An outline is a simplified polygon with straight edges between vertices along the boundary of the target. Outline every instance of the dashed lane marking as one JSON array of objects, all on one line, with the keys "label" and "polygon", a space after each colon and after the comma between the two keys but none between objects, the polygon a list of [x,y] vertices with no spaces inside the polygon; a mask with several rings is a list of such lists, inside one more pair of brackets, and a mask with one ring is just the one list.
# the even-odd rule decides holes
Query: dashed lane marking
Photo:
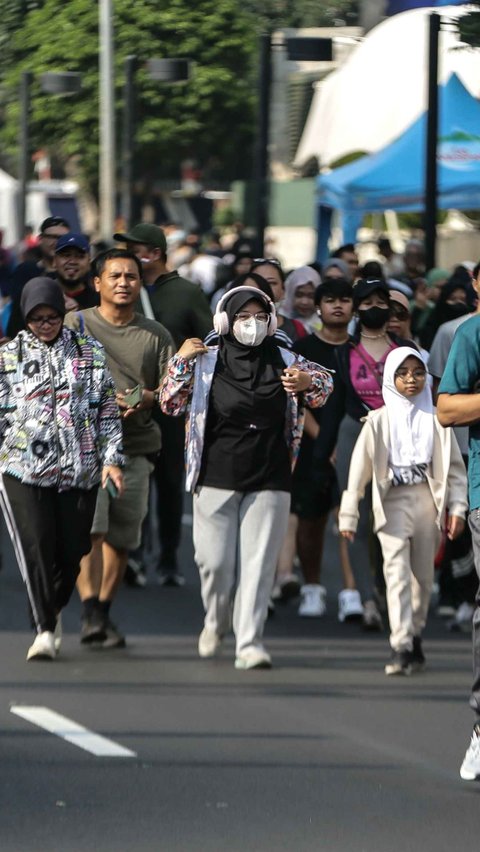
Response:
[{"label": "dashed lane marking", "polygon": [[98,757],[137,757],[136,753],[103,736],[99,735],[70,719],[46,707],[26,705],[12,705],[10,709],[12,713],[41,728]]}]

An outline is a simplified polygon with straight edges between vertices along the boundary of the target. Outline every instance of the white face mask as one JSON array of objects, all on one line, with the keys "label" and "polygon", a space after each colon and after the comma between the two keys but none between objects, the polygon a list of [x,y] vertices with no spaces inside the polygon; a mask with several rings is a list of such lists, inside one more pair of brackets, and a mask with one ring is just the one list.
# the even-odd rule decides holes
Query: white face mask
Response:
[{"label": "white face mask", "polygon": [[244,321],[238,320],[233,324],[233,333],[238,342],[246,346],[259,346],[267,336],[268,328],[268,323],[257,320],[254,316],[249,319]]}]

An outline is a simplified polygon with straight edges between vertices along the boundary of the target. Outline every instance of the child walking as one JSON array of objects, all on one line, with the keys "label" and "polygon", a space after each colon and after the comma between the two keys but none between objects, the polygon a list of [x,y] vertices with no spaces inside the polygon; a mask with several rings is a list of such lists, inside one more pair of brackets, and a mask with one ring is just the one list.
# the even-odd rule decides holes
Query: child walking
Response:
[{"label": "child walking", "polygon": [[352,542],[357,527],[359,502],[363,497],[366,485],[372,480],[372,502],[374,525],[383,553],[390,633],[391,658],[385,667],[386,675],[408,675],[425,667],[421,635],[426,622],[434,575],[434,560],[442,528],[447,522],[447,537],[452,540],[462,533],[467,506],[467,484],[465,467],[453,432],[440,426],[434,411],[425,362],[419,352],[409,347],[399,347],[390,353],[385,362],[382,392],[385,406],[369,413],[355,446],[350,465],[348,486],[342,497],[339,518],[339,528],[342,536]]}]

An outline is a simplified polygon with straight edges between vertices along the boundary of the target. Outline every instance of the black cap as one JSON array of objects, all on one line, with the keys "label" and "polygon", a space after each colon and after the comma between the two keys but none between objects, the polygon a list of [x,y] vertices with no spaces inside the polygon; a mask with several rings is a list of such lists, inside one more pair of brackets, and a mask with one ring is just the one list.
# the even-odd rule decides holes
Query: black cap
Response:
[{"label": "black cap", "polygon": [[47,305],[58,312],[63,317],[66,312],[65,301],[63,291],[60,285],[57,281],[47,277],[36,277],[28,281],[23,288],[21,296],[20,305],[23,318],[26,320],[31,311],[40,305]]},{"label": "black cap", "polygon": [[355,309],[357,308],[362,301],[375,292],[379,292],[385,295],[389,302],[390,292],[388,285],[385,280],[379,279],[361,279],[353,286],[353,301]]},{"label": "black cap", "polygon": [[61,226],[65,227],[70,231],[70,225],[68,221],[62,217],[49,216],[45,219],[40,226],[40,233],[43,234],[45,230],[51,227]]}]

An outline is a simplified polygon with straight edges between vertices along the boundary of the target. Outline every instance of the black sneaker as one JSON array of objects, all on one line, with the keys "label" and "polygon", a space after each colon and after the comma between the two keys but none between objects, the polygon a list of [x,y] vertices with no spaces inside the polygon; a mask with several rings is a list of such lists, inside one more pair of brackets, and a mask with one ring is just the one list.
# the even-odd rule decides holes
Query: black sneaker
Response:
[{"label": "black sneaker", "polygon": [[145,569],[142,563],[138,560],[130,556],[128,560],[124,578],[125,584],[132,587],[138,587],[142,588],[146,586],[147,582]]},{"label": "black sneaker", "polygon": [[84,644],[101,643],[106,639],[106,622],[105,615],[97,609],[93,609],[91,613],[82,617],[81,624],[80,642]]},{"label": "black sneaker", "polygon": [[102,648],[107,649],[118,648],[122,648],[126,647],[126,641],[125,636],[121,634],[115,625],[107,617],[105,624],[105,637],[102,643]]},{"label": "black sneaker", "polygon": [[385,674],[388,676],[409,676],[412,670],[411,663],[411,652],[407,651],[392,651],[391,659],[385,666]]},{"label": "black sneaker", "polygon": [[411,668],[412,672],[419,672],[424,670],[426,665],[426,660],[422,648],[421,636],[414,636],[413,639],[413,646],[412,650],[410,654],[410,658]]}]

